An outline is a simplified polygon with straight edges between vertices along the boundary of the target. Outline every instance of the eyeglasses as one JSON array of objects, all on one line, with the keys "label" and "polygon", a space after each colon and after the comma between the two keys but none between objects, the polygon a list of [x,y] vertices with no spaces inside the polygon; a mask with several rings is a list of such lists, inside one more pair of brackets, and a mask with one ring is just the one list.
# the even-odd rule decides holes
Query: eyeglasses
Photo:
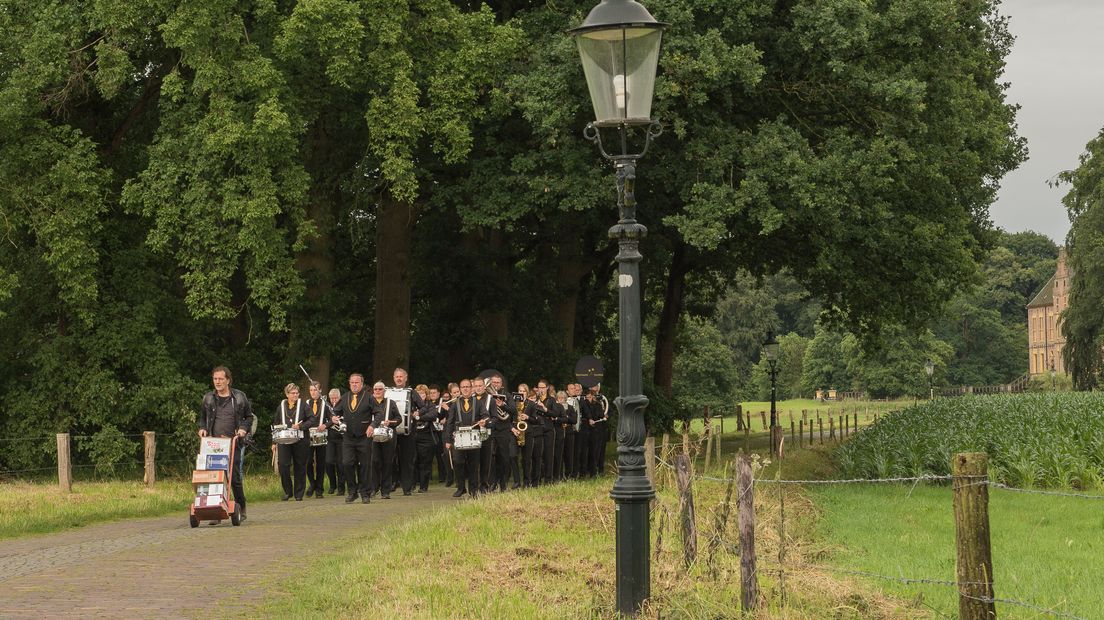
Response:
[{"label": "eyeglasses", "polygon": [[470,388],[473,387],[469,384],[462,384],[458,387],[463,388]]},{"label": "eyeglasses", "polygon": [[374,386],[373,391],[384,391],[384,388],[376,387],[375,388]]}]

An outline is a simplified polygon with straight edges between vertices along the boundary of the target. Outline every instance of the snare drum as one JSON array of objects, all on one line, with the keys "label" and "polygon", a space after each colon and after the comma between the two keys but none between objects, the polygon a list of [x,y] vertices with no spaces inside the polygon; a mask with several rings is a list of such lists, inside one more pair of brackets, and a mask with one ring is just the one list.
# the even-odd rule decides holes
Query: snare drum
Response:
[{"label": "snare drum", "polygon": [[325,446],[327,443],[328,432],[325,430],[319,430],[313,427],[310,431],[310,445],[313,447]]},{"label": "snare drum", "polygon": [[454,448],[457,450],[475,450],[481,447],[481,443],[480,429],[471,427],[458,429],[454,434]]},{"label": "snare drum", "polygon": [[392,428],[388,426],[383,426],[383,427],[374,429],[374,432],[372,437],[374,442],[383,443],[389,441],[393,438],[394,432]]},{"label": "snare drum", "polygon": [[274,427],[272,435],[273,443],[284,445],[297,443],[301,437],[301,431],[290,428],[276,428]]}]

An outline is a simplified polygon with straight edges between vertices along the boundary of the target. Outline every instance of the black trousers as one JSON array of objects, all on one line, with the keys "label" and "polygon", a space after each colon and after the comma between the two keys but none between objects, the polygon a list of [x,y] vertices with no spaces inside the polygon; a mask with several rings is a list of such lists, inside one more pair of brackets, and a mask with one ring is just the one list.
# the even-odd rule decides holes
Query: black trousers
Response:
[{"label": "black trousers", "polygon": [[555,430],[555,444],[553,450],[553,467],[552,478],[555,482],[563,479],[564,444],[565,434],[565,430],[562,425],[557,424]]},{"label": "black trousers", "polygon": [[582,430],[576,435],[576,475],[580,478],[590,477],[590,434],[589,423],[584,420],[581,425]]},{"label": "black trousers", "polygon": [[441,432],[434,429],[431,433],[434,444],[434,458],[437,464],[438,478],[438,482],[445,482],[447,473],[449,472],[448,465],[448,458],[445,451],[441,437]]},{"label": "black trousers", "polygon": [[523,449],[523,459],[524,481],[526,487],[536,486],[539,484],[543,465],[545,438],[543,433],[535,436],[527,432],[527,436],[525,445]]},{"label": "black trousers", "polygon": [[608,422],[597,423],[591,430],[590,437],[590,469],[592,477],[604,474],[605,466],[605,452],[608,435]]},{"label": "black trousers", "polygon": [[[335,441],[331,435],[325,448],[325,466],[327,475],[329,482],[329,490],[344,493],[346,484],[346,474],[345,469],[342,464],[343,440],[339,440]],[[349,487],[355,489],[355,482]]]},{"label": "black trousers", "polygon": [[564,438],[564,443],[562,453],[564,478],[574,478],[577,476],[576,467],[576,432],[573,427],[566,430]]},{"label": "black trousers", "polygon": [[369,483],[372,471],[372,440],[365,436],[352,437],[347,434],[344,441],[342,462],[346,472],[346,480],[348,484],[348,492],[350,496],[358,494],[370,498]]},{"label": "black trousers", "polygon": [[412,491],[415,485],[416,478],[415,473],[416,451],[416,441],[413,429],[409,435],[396,435],[394,440],[397,444],[396,448],[399,466],[399,483],[404,493],[408,493]]},{"label": "black trousers", "polygon": [[393,476],[393,465],[396,453],[396,440],[394,438],[385,442],[373,442],[372,457],[374,477],[370,484],[371,493],[379,492],[388,495],[394,487]]},{"label": "black trousers", "polygon": [[277,448],[278,454],[278,467],[284,494],[288,496],[293,496],[297,499],[302,499],[305,491],[306,474],[307,462],[310,456],[309,438],[304,438],[293,444],[278,444]]},{"label": "black trousers", "polygon": [[494,442],[490,440],[482,442],[479,452],[479,482],[481,491],[486,491],[492,483],[492,468],[493,448]]},{"label": "black trousers", "polygon": [[236,444],[235,464],[231,473],[231,488],[235,503],[241,506],[244,511],[246,504],[243,482],[243,475],[245,448],[243,439],[239,437]]},{"label": "black trousers", "polygon": [[543,449],[543,455],[542,482],[546,484],[552,482],[553,478],[554,463],[555,441],[555,432],[551,429],[547,429],[543,437],[544,444]]},{"label": "black trousers", "polygon": [[480,461],[480,452],[477,448],[470,450],[453,450],[453,460],[455,471],[457,490],[464,491],[474,495],[478,493],[478,472]]},{"label": "black trousers", "polygon": [[327,463],[327,446],[310,446],[310,455],[308,458],[306,471],[308,483],[308,489],[320,495],[322,494]]},{"label": "black trousers", "polygon": [[[414,436],[416,452],[415,467],[416,485],[423,490],[427,490],[429,485],[432,474],[432,466],[435,455],[439,454],[435,445],[432,431],[415,431]],[[441,474],[445,474],[442,469]]]},{"label": "black trousers", "polygon": [[518,478],[517,453],[517,439],[510,430],[492,432],[491,442],[495,447],[495,483],[501,490],[505,490],[512,475],[516,482]]}]

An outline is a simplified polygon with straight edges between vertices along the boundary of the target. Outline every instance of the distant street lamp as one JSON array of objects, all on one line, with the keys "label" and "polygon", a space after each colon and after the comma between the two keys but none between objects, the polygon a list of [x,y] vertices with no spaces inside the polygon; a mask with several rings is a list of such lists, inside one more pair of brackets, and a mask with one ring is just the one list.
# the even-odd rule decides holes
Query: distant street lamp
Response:
[{"label": "distant street lamp", "polygon": [[925,361],[925,370],[928,378],[929,386],[929,400],[933,400],[934,396],[933,383],[932,383],[935,366],[932,360],[930,358]]},{"label": "distant street lamp", "polygon": [[1056,376],[1056,372],[1053,361],[1052,361],[1050,365],[1049,373],[1051,380],[1052,391],[1056,391],[1056,381],[1055,383]]},{"label": "distant street lamp", "polygon": [[781,428],[778,423],[776,409],[776,387],[777,367],[779,359],[780,344],[775,338],[772,330],[768,332],[767,338],[763,345],[765,357],[768,363],[771,384],[770,407],[770,436],[772,456],[778,456],[779,452],[781,436]]},{"label": "distant street lamp", "polygon": [[[619,396],[614,400],[618,410],[618,475],[610,494],[616,505],[616,592],[618,615],[635,617],[650,594],[650,503],[656,494],[645,472],[644,443],[646,432],[643,412],[649,401],[642,393],[641,344],[641,299],[639,242],[648,231],[636,220],[635,163],[646,153],[653,139],[662,133],[662,126],[651,118],[651,107],[664,24],[656,21],[644,6],[633,0],[601,0],[578,27],[569,31],[577,43],[595,115],[584,131],[584,137],[596,143],[603,157],[614,163],[618,193],[619,222],[607,234],[618,242],[619,340]],[[643,129],[644,144],[638,153],[629,150],[629,137],[634,129]],[[612,154],[605,149],[600,131],[617,132]]]}]

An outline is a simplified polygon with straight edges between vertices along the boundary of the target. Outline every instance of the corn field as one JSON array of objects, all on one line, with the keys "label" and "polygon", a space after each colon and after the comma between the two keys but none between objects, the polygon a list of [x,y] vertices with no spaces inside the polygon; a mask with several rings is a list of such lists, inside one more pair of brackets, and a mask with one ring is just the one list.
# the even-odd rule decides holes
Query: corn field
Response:
[{"label": "corn field", "polygon": [[837,451],[841,471],[850,478],[877,478],[950,474],[951,455],[959,452],[985,451],[990,458],[990,478],[1008,485],[1024,488],[1045,487],[1068,489],[1104,489],[1104,394],[1084,393],[1030,393],[940,399],[923,403],[886,415],[875,424],[858,433]]}]

